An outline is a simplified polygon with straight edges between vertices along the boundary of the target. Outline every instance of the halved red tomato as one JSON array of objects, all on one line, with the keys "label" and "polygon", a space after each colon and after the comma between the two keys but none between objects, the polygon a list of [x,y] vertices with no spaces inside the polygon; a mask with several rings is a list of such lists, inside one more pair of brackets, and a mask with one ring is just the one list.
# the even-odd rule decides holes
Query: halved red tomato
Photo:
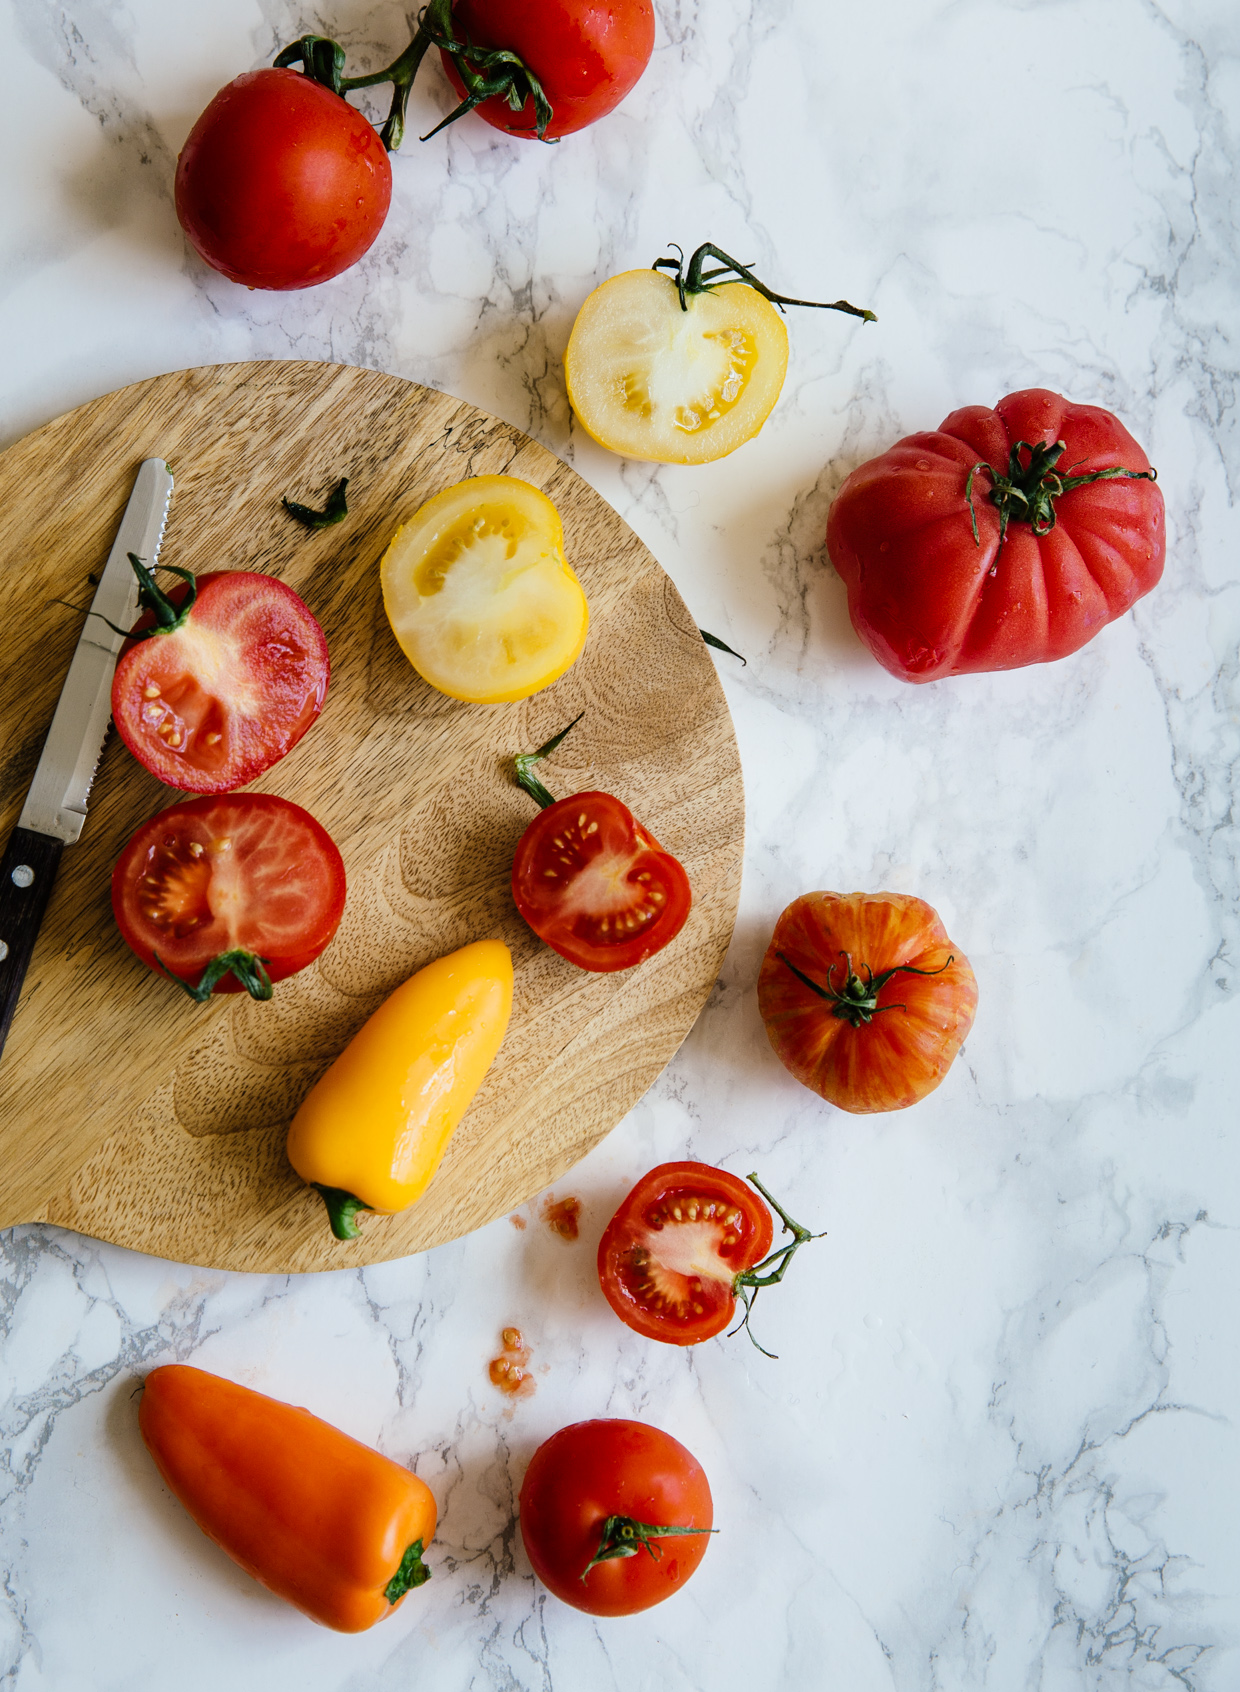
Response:
[{"label": "halved red tomato", "polygon": [[517,909],[542,940],[575,965],[594,972],[613,972],[637,965],[668,944],[685,924],[691,904],[691,889],[683,866],[639,823],[621,800],[601,791],[587,791],[553,803],[531,822],[518,845],[513,861],[512,890]]},{"label": "halved red tomato", "polygon": [[321,712],[329,679],[328,650],[320,625],[300,597],[277,578],[256,572],[226,571],[188,579],[185,586],[166,595],[156,587],[145,567],[135,563],[142,585],[140,602],[147,609],[117,665],[112,692],[112,715],[122,739],[141,763],[166,785],[196,793],[224,793],[251,782],[291,750]]},{"label": "halved red tomato", "polygon": [[736,1278],[764,1260],[773,1242],[773,1216],[756,1191],[736,1176],[709,1165],[690,1161],[659,1165],[638,1182],[617,1210],[600,1241],[597,1264],[602,1291],[617,1315],[634,1331],[666,1343],[691,1346],[724,1330],[734,1318],[736,1302]]},{"label": "halved red tomato", "polygon": [[137,829],[118,861],[112,877],[113,909],[124,940],[151,970],[175,977],[200,1001],[213,992],[249,991],[254,998],[270,998],[272,984],[306,967],[324,950],[336,931],[345,905],[345,869],[340,854],[326,830],[302,807],[272,795],[240,794],[204,797],[174,805]]}]

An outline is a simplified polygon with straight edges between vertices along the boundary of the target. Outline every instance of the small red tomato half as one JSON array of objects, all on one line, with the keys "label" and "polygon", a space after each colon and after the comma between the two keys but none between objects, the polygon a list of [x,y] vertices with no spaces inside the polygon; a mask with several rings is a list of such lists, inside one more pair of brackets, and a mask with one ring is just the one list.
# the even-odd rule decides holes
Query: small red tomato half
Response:
[{"label": "small red tomato half", "polygon": [[197,120],[180,154],[175,179],[175,210],[188,239],[205,262],[235,282],[254,288],[273,290],[301,289],[331,279],[356,262],[370,247],[384,224],[391,198],[391,167],[379,135],[363,115],[330,89],[292,69],[270,68],[240,75],[217,94]]},{"label": "small red tomato half", "polygon": [[848,475],[829,512],[826,550],[847,587],[850,618],[861,640],[890,673],[911,682],[1053,661],[1074,652],[1158,583],[1165,557],[1164,503],[1145,453],[1116,417],[1101,408],[1071,403],[1052,391],[1033,389],[1011,394],[992,408],[971,405],[950,414],[936,431],[911,435]]},{"label": "small red tomato half", "polygon": [[337,930],[345,902],[345,869],[339,852],[325,829],[302,807],[272,795],[235,794],[199,798],[174,805],[138,828],[118,860],[112,878],[113,909],[123,938],[144,964],[158,973],[176,976],[196,997],[247,990],[256,998],[270,997],[270,985],[306,967],[324,950]]},{"label": "small red tomato half", "polygon": [[663,1164],[649,1172],[629,1193],[606,1228],[599,1246],[597,1263],[601,1289],[615,1313],[634,1331],[661,1342],[689,1346],[724,1331],[736,1313],[736,1277],[755,1267],[772,1248],[773,1228],[771,1213],[756,1192],[738,1177],[708,1165],[688,1161]]},{"label": "small red tomato half", "polygon": [[705,1556],[713,1521],[713,1503],[706,1475],[693,1455],[673,1437],[647,1424],[619,1419],[599,1419],[574,1424],[553,1435],[535,1453],[521,1487],[519,1506],[522,1537],[534,1571],[554,1595],[575,1608],[599,1616],[616,1616],[637,1613],[671,1596],[687,1581]]},{"label": "small red tomato half", "polygon": [[149,613],[135,625],[135,633],[151,629],[122,652],[112,684],[112,713],[118,732],[136,758],[164,784],[190,792],[223,793],[251,782],[292,749],[320,714],[330,678],[327,646],[318,622],[297,594],[273,576],[232,570],[198,578],[196,597],[186,607],[177,589],[163,602],[166,625],[152,627]]},{"label": "small red tomato half", "polygon": [[[478,47],[514,51],[541,84],[554,115],[544,134],[548,141],[581,130],[611,112],[638,82],[653,52],[655,24],[652,0],[516,0],[454,0],[450,14],[457,36]],[[512,135],[536,138],[538,118],[532,98],[517,112],[503,95],[492,96],[474,109],[495,128]],[[459,96],[465,97],[465,86],[451,57],[441,51],[445,69]]]},{"label": "small red tomato half", "polygon": [[590,790],[550,804],[532,821],[519,842],[513,861],[512,892],[518,911],[541,939],[573,964],[593,972],[616,972],[643,962],[674,939],[688,918],[692,898],[688,878],[680,862],[662,847],[617,797]]},{"label": "small red tomato half", "polygon": [[856,1113],[885,1112],[914,1104],[940,1084],[972,1026],[978,1001],[977,983],[967,958],[953,945],[935,911],[926,902],[909,895],[814,892],[799,897],[781,913],[760,970],[757,1002],[773,1049],[795,1078],[841,1109]]}]

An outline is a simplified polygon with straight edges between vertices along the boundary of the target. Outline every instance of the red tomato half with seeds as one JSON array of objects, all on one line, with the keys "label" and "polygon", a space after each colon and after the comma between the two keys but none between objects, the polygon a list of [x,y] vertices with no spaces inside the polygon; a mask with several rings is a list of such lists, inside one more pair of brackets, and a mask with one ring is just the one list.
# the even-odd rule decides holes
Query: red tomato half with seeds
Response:
[{"label": "red tomato half with seeds", "polygon": [[540,938],[572,963],[592,972],[611,972],[636,966],[668,944],[682,929],[691,908],[691,888],[683,866],[652,837],[620,800],[605,792],[589,791],[555,802],[536,815],[519,842],[513,861],[512,892],[518,911]]},{"label": "red tomato half with seeds", "polygon": [[[252,966],[259,959],[270,984],[292,975],[315,960],[334,936],[344,908],[346,887],[343,861],[329,834],[307,811],[289,801],[262,793],[202,797],[172,806],[137,829],[118,861],[112,877],[112,906],[123,938],[148,968],[199,989],[208,970],[219,977],[207,982],[206,992],[251,991],[256,998],[269,996],[249,984],[263,975]],[[230,960],[219,973],[218,959]]]},{"label": "red tomato half with seeds", "polygon": [[254,289],[298,290],[330,279],[358,261],[377,237],[389,209],[392,180],[387,153],[373,125],[341,96],[309,77],[287,68],[268,68],[239,76],[216,95],[194,125],[179,158],[175,181],[176,214],[190,242],[205,262],[232,280]]},{"label": "red tomato half with seeds", "polygon": [[[514,51],[540,82],[554,115],[544,134],[548,141],[581,130],[611,112],[638,82],[653,52],[655,24],[652,0],[454,0],[451,19],[459,37],[478,47]],[[474,109],[488,123],[507,134],[537,138],[537,117],[532,99],[515,112],[504,97],[497,94]],[[441,52],[446,72],[460,97],[466,89],[450,56]]]},{"label": "red tomato half with seeds", "polygon": [[555,1596],[577,1609],[601,1616],[629,1615],[648,1608],[671,1596],[688,1580],[706,1554],[713,1522],[713,1503],[706,1475],[695,1457],[673,1437],[647,1424],[619,1419],[602,1419],[573,1424],[550,1437],[535,1453],[521,1487],[519,1508],[522,1537],[534,1571]]},{"label": "red tomato half with seeds", "polygon": [[[157,627],[127,647],[118,663],[112,687],[112,713],[118,732],[136,758],[166,785],[196,793],[223,793],[251,782],[293,748],[320,713],[329,683],[329,652],[319,624],[299,596],[278,579],[258,572],[232,571],[200,576],[192,605],[167,629]],[[186,589],[176,589],[167,597],[174,611],[183,603]],[[149,614],[134,625],[136,634],[151,626]]]},{"label": "red tomato half with seeds", "polygon": [[600,1242],[597,1263],[601,1288],[611,1307],[627,1326],[653,1340],[690,1346],[719,1333],[731,1324],[736,1310],[735,1280],[768,1256],[774,1235],[771,1213],[758,1194],[741,1179],[709,1165],[688,1161],[660,1165],[639,1181],[615,1213]]},{"label": "red tomato half with seeds", "polygon": [[1048,390],[1031,389],[1008,396],[995,407],[970,406],[949,414],[938,430],[912,435],[852,472],[829,510],[826,550],[847,587],[850,619],[862,641],[891,674],[912,682],[1051,661],[1073,653],[1158,583],[1166,556],[1164,503],[1145,453],[1116,417],[1099,407],[1073,404]]}]

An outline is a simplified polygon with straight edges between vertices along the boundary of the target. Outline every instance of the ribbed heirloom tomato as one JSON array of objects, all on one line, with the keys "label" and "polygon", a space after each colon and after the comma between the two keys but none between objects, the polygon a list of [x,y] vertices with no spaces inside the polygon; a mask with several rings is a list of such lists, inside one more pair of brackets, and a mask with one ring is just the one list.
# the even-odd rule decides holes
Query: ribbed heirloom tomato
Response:
[{"label": "ribbed heirloom tomato", "polygon": [[972,1026],[977,1004],[977,983],[967,959],[950,941],[935,911],[922,900],[902,894],[852,895],[818,892],[800,896],[781,914],[760,970],[757,999],[770,1042],[783,1063],[798,1080],[838,1107],[856,1113],[887,1111],[911,1105],[939,1085]]},{"label": "ribbed heirloom tomato", "polygon": [[828,513],[827,550],[848,591],[849,613],[857,633],[881,664],[911,683],[1055,660],[1074,652],[1157,584],[1165,553],[1164,503],[1145,453],[1115,416],[1099,407],[1073,404],[1048,390],[1032,389],[1009,395],[994,407],[970,406],[949,414],[938,430],[912,435],[851,473]]}]

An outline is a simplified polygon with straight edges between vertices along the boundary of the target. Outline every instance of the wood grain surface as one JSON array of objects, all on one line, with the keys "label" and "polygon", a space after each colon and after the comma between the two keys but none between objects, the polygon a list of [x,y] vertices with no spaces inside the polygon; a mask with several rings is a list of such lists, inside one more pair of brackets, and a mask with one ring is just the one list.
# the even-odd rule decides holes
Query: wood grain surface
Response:
[{"label": "wood grain surface", "polygon": [[[133,828],[175,799],[109,735],[81,842],[67,850],[0,1067],[0,1226],[41,1219],[182,1261],[241,1270],[296,1271],[356,1265],[410,1254],[477,1228],[559,1178],[612,1128],[659,1074],[688,1032],[713,985],[732,932],[742,867],[743,799],[737,745],[712,660],[675,588],[635,535],[577,474],[518,431],[452,398],[377,372],[323,363],[275,362],[198,368],[140,382],[62,416],[0,455],[4,501],[0,606],[7,640],[0,684],[0,841],[16,822],[82,622],[52,600],[87,603],[142,458],[167,457],[177,479],[161,561],[193,569],[250,568],[279,576],[305,597],[328,636],[333,676],[323,716],[291,754],[254,785],[305,805],[338,841],[350,880],[343,926],[317,964],[279,987],[268,1005],[229,995],[199,1008],[139,964],[117,934],[109,899],[110,869]],[[514,1013],[507,1040],[424,1199],[396,1218],[365,1217],[358,1242],[334,1242],[319,1198],[295,1177],[284,1156],[285,1127],[306,1091],[384,996],[426,962],[469,941],[492,935],[511,945],[517,970]],[[590,600],[591,630],[580,661],[550,689],[516,705],[470,706],[439,695],[417,676],[396,646],[383,613],[377,561],[398,521],[465,475],[518,475],[544,490],[563,514],[567,551]],[[685,864],[695,893],[691,918],[674,943],[638,969],[606,977],[583,973],[540,944],[516,914],[508,889],[512,854],[534,805],[509,779],[511,753],[537,745],[584,709],[584,719],[543,770],[556,795],[593,787],[614,791]],[[340,475],[350,477],[347,521],[311,534],[282,511],[281,494],[318,506]]]}]

